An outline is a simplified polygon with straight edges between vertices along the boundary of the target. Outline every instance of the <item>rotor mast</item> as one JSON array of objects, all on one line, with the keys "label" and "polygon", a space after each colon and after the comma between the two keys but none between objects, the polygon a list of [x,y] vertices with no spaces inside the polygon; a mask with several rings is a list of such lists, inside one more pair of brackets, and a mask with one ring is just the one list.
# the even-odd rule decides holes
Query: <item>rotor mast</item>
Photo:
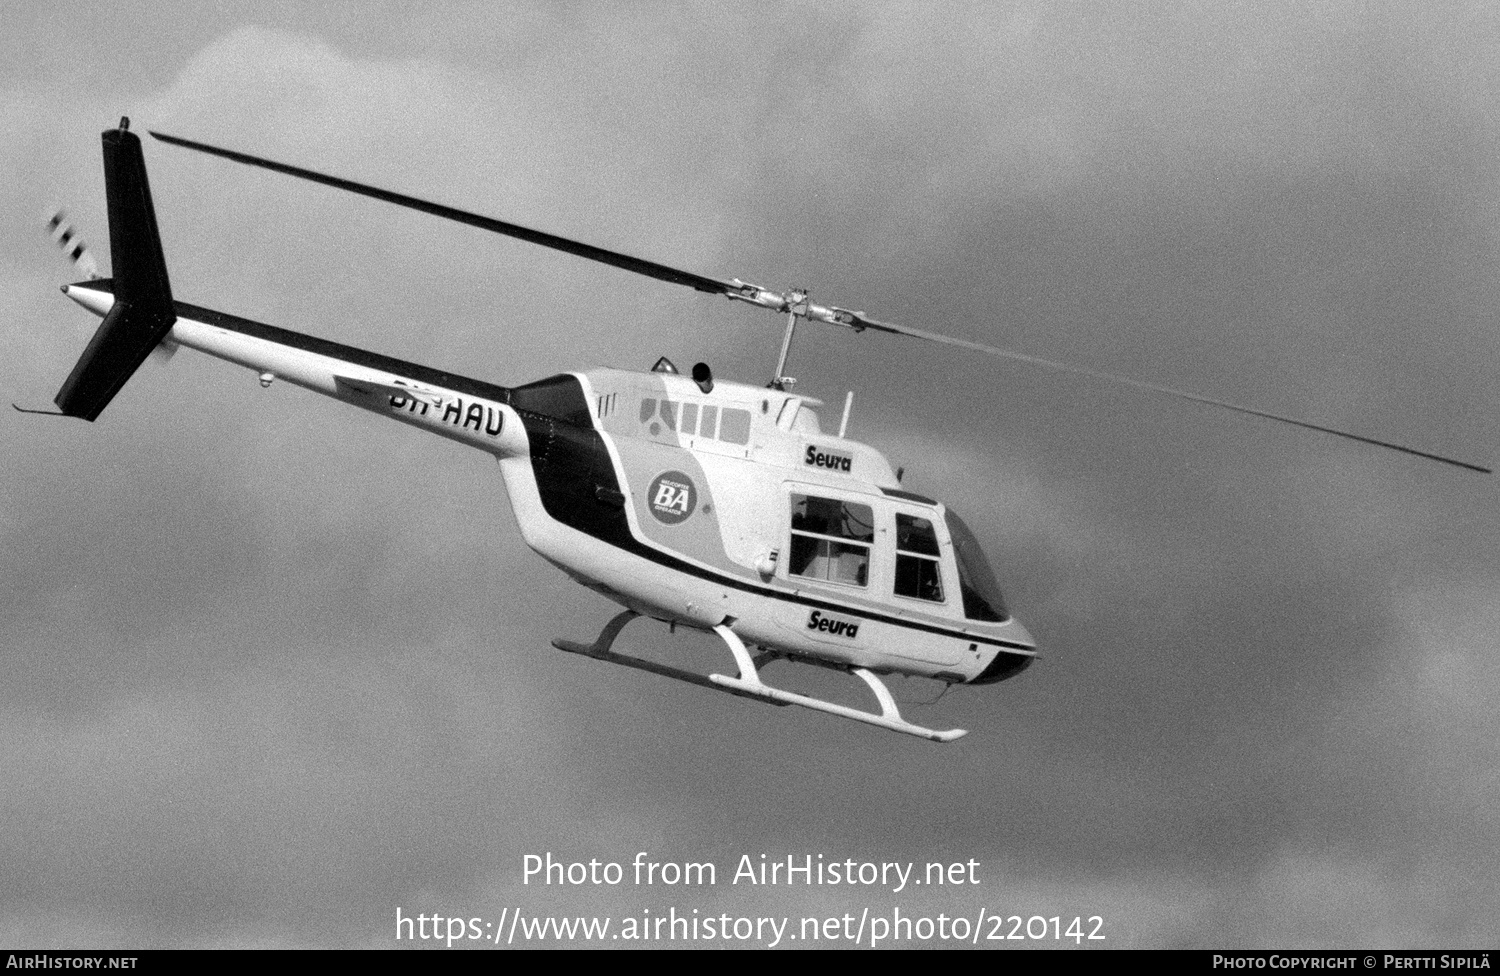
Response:
[{"label": "rotor mast", "polygon": [[786,392],[796,383],[795,379],[785,374],[786,365],[797,322],[799,315],[806,315],[810,305],[807,289],[792,289],[787,296],[787,321],[774,374],[768,387]]}]

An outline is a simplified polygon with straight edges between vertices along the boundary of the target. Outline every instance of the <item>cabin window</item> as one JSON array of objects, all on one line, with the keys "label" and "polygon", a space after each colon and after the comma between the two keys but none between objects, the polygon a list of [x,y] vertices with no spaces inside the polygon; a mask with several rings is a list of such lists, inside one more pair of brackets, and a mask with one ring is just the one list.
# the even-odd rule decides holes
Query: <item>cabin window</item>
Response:
[{"label": "cabin window", "polygon": [[748,444],[750,432],[750,414],[748,410],[733,408],[724,408],[721,415],[719,439],[731,444],[742,445]]},{"label": "cabin window", "polygon": [[942,603],[944,598],[940,566],[940,551],[932,522],[925,518],[902,514],[896,514],[896,535],[897,551],[894,588],[895,595]]},{"label": "cabin window", "polygon": [[723,408],[713,405],[685,402],[679,403],[666,399],[642,398],[639,413],[641,424],[648,424],[658,415],[666,428],[691,436],[714,438],[736,445],[748,445],[750,437],[750,411],[743,409]]},{"label": "cabin window", "polygon": [[793,493],[791,497],[791,540],[788,570],[791,575],[824,581],[860,586],[867,586],[870,551],[874,533],[872,508],[868,505]]}]

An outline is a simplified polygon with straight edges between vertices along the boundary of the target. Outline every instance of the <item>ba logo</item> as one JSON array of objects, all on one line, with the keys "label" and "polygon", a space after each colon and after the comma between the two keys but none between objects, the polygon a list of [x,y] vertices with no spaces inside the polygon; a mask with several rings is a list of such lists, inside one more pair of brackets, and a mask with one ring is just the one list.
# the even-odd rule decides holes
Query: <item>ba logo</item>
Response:
[{"label": "ba logo", "polygon": [[686,474],[674,470],[659,474],[652,482],[647,493],[647,504],[654,517],[663,524],[674,525],[683,522],[693,513],[697,502],[695,485]]}]

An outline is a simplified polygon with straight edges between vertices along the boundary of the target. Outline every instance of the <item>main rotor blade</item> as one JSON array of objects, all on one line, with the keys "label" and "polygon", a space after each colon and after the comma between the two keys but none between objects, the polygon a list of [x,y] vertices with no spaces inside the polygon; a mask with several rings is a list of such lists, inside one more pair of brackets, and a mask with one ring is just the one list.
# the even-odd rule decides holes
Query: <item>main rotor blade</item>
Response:
[{"label": "main rotor blade", "polygon": [[1126,377],[869,318],[862,313],[813,303],[800,291],[786,295],[735,279],[725,281],[448,206],[243,153],[153,131],[151,135],[160,141],[311,181],[495,232],[664,281],[816,321],[846,327],[858,332],[868,329],[936,342],[1059,371],[1112,382],[1163,395],[1292,425],[1482,473],[1493,473],[1490,468],[1342,430],[1209,397],[1205,397]]},{"label": "main rotor blade", "polygon": [[575,255],[675,284],[685,285],[700,291],[728,295],[742,293],[743,283],[723,281],[537,230],[436,203],[302,168],[157,132],[151,131],[153,137],[164,142],[245,164],[308,180],[430,214]]},{"label": "main rotor blade", "polygon": [[1244,406],[1231,402],[1188,393],[1140,380],[951,337],[918,329],[869,319],[858,313],[832,308],[837,323],[859,331],[869,329],[942,343],[1024,363],[1126,385],[1143,390],[1317,431],[1482,473],[1493,473],[1491,468],[1283,415]]}]

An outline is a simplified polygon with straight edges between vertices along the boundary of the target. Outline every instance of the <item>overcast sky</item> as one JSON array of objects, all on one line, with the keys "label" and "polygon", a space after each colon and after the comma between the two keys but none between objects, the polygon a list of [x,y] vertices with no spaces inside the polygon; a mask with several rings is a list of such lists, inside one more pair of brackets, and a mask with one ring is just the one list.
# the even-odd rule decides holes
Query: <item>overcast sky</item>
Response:
[{"label": "overcast sky", "polygon": [[[908,469],[907,486],[945,499],[974,526],[1044,659],[1020,678],[906,709],[915,721],[972,732],[944,747],[797,709],[775,709],[554,652],[551,637],[590,638],[615,610],[524,549],[491,459],[191,352],[143,368],[95,425],[11,414],[0,420],[0,944],[35,946],[394,946],[396,910],[496,919],[502,913],[829,915],[853,911],[1103,917],[1107,946],[1491,946],[1500,905],[1500,543],[1496,479],[1217,410],[888,337],[804,332],[789,371],[833,410],[854,389],[852,432]],[[73,273],[42,231],[48,206],[64,203],[108,270],[99,133],[125,115],[148,127],[337,173],[707,273],[790,287],[870,315],[1325,423],[1485,464],[1499,460],[1500,13],[1492,3],[808,4],[364,4],[327,10],[289,3],[5,3],[0,9],[0,393],[24,405],[47,406],[97,321],[55,291]],[[739,305],[148,141],[146,156],[176,297],[505,385],[596,364],[646,368],[659,354],[755,383],[771,373],[781,321]],[[867,861],[978,860],[980,884],[958,888],[756,888],[728,883],[738,858],[764,855]],[[563,861],[712,860],[721,872],[712,889],[523,885],[522,857],[549,851]],[[620,646],[713,671],[729,666],[716,642],[637,622]],[[780,680],[833,696],[853,680],[791,669]],[[925,701],[936,688],[893,680],[898,699]]]}]

